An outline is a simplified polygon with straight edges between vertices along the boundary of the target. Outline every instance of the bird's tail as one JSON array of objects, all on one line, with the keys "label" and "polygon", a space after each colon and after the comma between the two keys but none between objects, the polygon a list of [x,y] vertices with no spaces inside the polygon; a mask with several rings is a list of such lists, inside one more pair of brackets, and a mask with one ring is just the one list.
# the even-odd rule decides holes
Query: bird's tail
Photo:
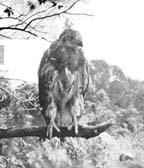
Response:
[{"label": "bird's tail", "polygon": [[69,112],[65,110],[66,111],[60,112],[62,113],[57,113],[56,122],[58,127],[67,127],[72,124],[72,117]]}]

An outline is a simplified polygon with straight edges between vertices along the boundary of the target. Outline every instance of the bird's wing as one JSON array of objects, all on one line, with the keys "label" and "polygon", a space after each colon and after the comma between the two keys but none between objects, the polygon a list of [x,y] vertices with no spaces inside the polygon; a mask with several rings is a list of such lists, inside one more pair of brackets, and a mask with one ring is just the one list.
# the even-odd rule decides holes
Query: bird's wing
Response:
[{"label": "bird's wing", "polygon": [[[48,86],[54,84],[54,80],[55,80],[57,73],[55,73],[63,70],[66,65],[68,60],[68,54],[65,49],[61,46],[56,46],[56,43],[55,46],[51,47],[50,50],[46,50],[41,60],[38,72],[38,76],[39,92],[39,99],[40,105],[41,107],[45,106],[46,103],[47,105],[46,97],[47,93],[45,92],[51,91],[52,87],[52,86],[50,87]],[[58,94],[60,93],[56,93],[54,94]],[[58,87],[58,85],[55,86]],[[57,88],[56,89],[57,91]]]},{"label": "bird's wing", "polygon": [[87,63],[86,61],[83,67],[83,73],[82,71],[83,79],[83,87],[82,85],[83,89],[83,96],[85,96],[88,90],[89,86],[90,77],[89,72],[89,68]]},{"label": "bird's wing", "polygon": [[43,106],[44,102],[44,98],[43,94],[44,90],[44,80],[45,74],[44,76],[45,72],[44,71],[44,67],[47,63],[47,58],[49,55],[48,50],[45,51],[40,63],[38,71],[38,80],[39,94],[39,100],[40,106]]},{"label": "bird's wing", "polygon": [[78,48],[78,52],[79,58],[78,63],[79,61],[78,65],[79,63],[79,71],[80,81],[82,89],[82,93],[84,97],[85,96],[88,90],[89,86],[89,82],[90,78],[89,73],[89,69],[87,60],[86,60],[83,52],[81,48]]},{"label": "bird's wing", "polygon": [[55,75],[55,70],[56,72],[54,65],[51,63],[50,58],[50,54],[48,50],[47,49],[44,53],[43,57],[42,57],[38,71],[38,77],[39,93],[39,99],[40,105],[41,107],[45,106],[46,103],[47,105],[47,100],[46,95],[47,97],[47,92],[51,90],[51,87],[48,87],[53,84],[54,79]]}]

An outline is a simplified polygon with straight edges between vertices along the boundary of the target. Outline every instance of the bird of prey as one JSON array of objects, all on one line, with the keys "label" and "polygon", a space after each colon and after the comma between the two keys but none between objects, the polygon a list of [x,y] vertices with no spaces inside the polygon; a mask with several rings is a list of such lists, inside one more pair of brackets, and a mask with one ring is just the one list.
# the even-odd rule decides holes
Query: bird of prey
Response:
[{"label": "bird of prey", "polygon": [[70,130],[74,125],[74,130],[76,134],[78,133],[77,120],[77,116],[80,116],[84,111],[84,97],[89,85],[89,80],[88,65],[83,53],[82,48],[82,40],[81,36],[79,32],[70,28],[64,30],[56,41],[52,43],[49,49],[45,51],[40,63],[38,73],[39,83],[39,101],[42,108],[42,115],[43,115],[47,125],[47,135],[51,138],[53,133],[53,129],[60,131],[59,127],[66,127]]}]

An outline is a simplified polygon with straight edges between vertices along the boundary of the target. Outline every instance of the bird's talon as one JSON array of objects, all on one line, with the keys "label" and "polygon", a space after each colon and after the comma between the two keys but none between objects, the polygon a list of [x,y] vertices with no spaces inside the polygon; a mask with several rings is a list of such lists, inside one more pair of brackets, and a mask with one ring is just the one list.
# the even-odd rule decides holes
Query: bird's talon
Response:
[{"label": "bird's talon", "polygon": [[76,124],[74,127],[75,134],[78,134],[78,126]]},{"label": "bird's talon", "polygon": [[77,134],[78,134],[78,128],[77,124],[72,123],[71,125],[66,128],[70,131],[71,131],[74,126],[74,133]]},{"label": "bird's talon", "polygon": [[53,133],[53,129],[55,128],[57,132],[60,132],[60,129],[56,126],[55,122],[50,123],[47,127],[47,131],[46,136],[50,138],[51,140]]},{"label": "bird's talon", "polygon": [[67,130],[71,131],[73,127],[73,124],[72,124],[66,128],[69,129]]},{"label": "bird's talon", "polygon": [[56,126],[55,122],[53,127],[56,129],[57,132],[60,132],[60,129]]}]

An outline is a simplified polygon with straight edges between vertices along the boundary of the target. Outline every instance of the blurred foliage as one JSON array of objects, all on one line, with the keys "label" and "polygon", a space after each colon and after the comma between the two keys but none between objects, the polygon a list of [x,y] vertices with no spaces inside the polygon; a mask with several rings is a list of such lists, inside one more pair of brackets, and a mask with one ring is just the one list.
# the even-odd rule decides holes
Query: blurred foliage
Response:
[{"label": "blurred foliage", "polygon": [[[80,168],[103,168],[101,167],[108,168],[109,167],[114,168],[129,167],[135,165],[141,166],[144,165],[143,161],[144,155],[144,146],[143,142],[144,138],[144,93],[143,82],[136,81],[125,77],[121,69],[115,66],[109,66],[105,61],[93,60],[89,66],[91,79],[91,87],[86,98],[85,105],[86,113],[79,119],[79,124],[84,125],[91,123],[92,126],[110,120],[115,121],[115,124],[110,129],[96,137],[87,140],[82,138],[65,138],[65,142],[61,142],[57,137],[50,140],[46,140],[42,142],[39,138],[33,137],[2,139],[0,141],[0,167],[15,168]],[[39,106],[38,95],[38,89],[37,84],[31,84],[24,82],[12,90],[10,81],[6,79],[0,79],[0,127],[4,128],[23,127],[40,126],[44,125],[45,123],[41,115],[41,110]]]},{"label": "blurred foliage", "polygon": [[110,82],[108,90],[108,93],[109,97],[111,100],[112,105],[115,105],[121,108],[126,108],[130,105],[131,99],[130,94],[128,88],[126,84],[120,81],[115,80],[111,82]]},{"label": "blurred foliage", "polygon": [[136,94],[134,103],[134,107],[138,108],[136,109],[143,112],[144,112],[144,90],[140,91]]}]

